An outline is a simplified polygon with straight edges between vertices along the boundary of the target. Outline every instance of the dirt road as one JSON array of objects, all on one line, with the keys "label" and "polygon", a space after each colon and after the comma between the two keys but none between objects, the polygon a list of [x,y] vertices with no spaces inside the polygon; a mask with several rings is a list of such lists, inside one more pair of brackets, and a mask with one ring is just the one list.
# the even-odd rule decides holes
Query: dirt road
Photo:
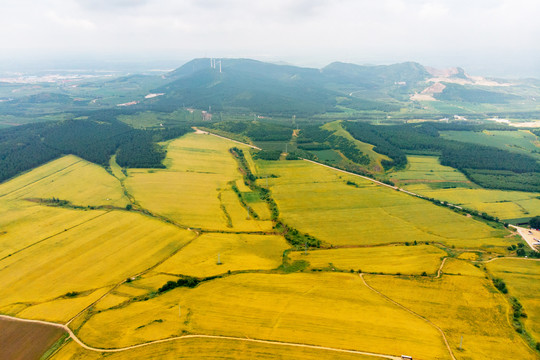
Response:
[{"label": "dirt road", "polygon": [[191,127],[195,130],[195,134],[205,134],[210,135],[227,140],[255,149],[259,150],[263,150],[262,149],[256,146],[238,141],[233,139],[222,136],[216,134],[201,130],[195,127]]},{"label": "dirt road", "polygon": [[[372,291],[385,299],[390,302],[424,321],[436,329],[441,335],[443,339],[450,356],[453,360],[457,360],[456,359],[451,349],[443,330],[428,319],[410,309],[399,303],[370,286],[366,281],[361,273],[359,275],[362,281],[366,287]],[[443,263],[444,265],[444,260]]]},{"label": "dirt road", "polygon": [[391,355],[366,352],[354,350],[335,348],[297,343],[293,343],[276,341],[234,337],[228,336],[195,334],[191,335],[186,335],[158,340],[136,345],[120,348],[109,349],[97,348],[87,345],[80,340],[72,331],[68,326],[56,323],[37,320],[28,320],[4,315],[0,315],[0,319],[5,319],[37,324],[43,324],[58,328],[65,330],[76,343],[85,349],[91,351],[105,353],[120,352],[128,350],[161,343],[185,339],[195,338],[218,339],[241,341],[266,344],[280,346],[296,347],[335,352],[346,353],[377,357],[392,360],[400,360],[401,357]]}]

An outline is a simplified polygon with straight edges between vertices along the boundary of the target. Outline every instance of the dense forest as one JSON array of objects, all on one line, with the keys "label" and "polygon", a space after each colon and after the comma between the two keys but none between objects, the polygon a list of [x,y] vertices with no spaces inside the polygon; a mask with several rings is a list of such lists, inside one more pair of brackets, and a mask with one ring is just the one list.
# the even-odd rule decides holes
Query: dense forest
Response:
[{"label": "dense forest", "polygon": [[291,139],[293,130],[292,126],[285,125],[277,123],[257,121],[225,121],[216,123],[211,126],[214,128],[232,133],[245,135],[254,141],[288,141]]},{"label": "dense forest", "polygon": [[180,136],[190,131],[190,127],[184,126],[154,130],[137,130],[113,118],[107,119],[104,114],[99,113],[91,116],[84,120],[72,120],[32,124],[0,130],[0,182],[8,179],[22,172],[33,168],[65,154],[73,154],[87,160],[103,166],[108,166],[110,157],[118,151],[117,163],[125,167],[163,167],[162,161],[166,154],[156,142]]}]

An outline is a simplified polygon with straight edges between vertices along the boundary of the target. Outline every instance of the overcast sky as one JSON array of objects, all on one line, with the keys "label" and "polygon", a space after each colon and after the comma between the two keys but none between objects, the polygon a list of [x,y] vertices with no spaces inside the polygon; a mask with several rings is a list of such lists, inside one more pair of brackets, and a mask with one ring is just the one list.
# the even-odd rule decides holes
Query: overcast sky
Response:
[{"label": "overcast sky", "polygon": [[333,61],[384,64],[411,60],[434,66],[462,66],[471,73],[486,75],[540,76],[540,0],[0,0],[0,60],[5,60],[75,59],[122,60],[126,61],[167,60],[172,64],[197,57],[247,57],[271,61],[285,61],[300,65],[321,67]]}]

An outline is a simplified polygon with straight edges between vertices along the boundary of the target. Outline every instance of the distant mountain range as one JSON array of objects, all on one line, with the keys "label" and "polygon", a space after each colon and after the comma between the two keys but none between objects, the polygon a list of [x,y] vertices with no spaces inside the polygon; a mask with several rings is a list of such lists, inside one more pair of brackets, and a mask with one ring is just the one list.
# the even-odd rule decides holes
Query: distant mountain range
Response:
[{"label": "distant mountain range", "polygon": [[163,75],[142,75],[138,74],[110,79],[87,79],[83,81],[35,84],[31,87],[14,84],[0,84],[0,112],[6,114],[35,113],[47,106],[48,111],[71,111],[120,106],[135,111],[151,110],[169,112],[181,108],[193,108],[213,112],[235,112],[288,117],[294,115],[306,117],[327,113],[348,113],[408,114],[412,117],[435,118],[439,115],[443,116],[484,114],[488,116],[509,114],[525,118],[540,113],[537,101],[540,97],[540,82],[536,80],[509,81],[470,76],[462,68],[435,69],[413,62],[408,62],[390,65],[369,66],[335,62],[321,69],[274,64],[248,59],[219,59],[202,58],[192,60],[175,70]]},{"label": "distant mountain range", "polygon": [[279,65],[247,59],[223,59],[215,60],[205,58],[193,60],[163,77],[166,83],[153,91],[166,95],[149,101],[159,106],[165,106],[173,103],[191,107],[221,111],[229,109],[245,109],[266,114],[278,114],[282,115],[299,114],[308,115],[318,113],[339,111],[344,109],[384,111],[388,112],[397,111],[408,103],[419,101],[446,101],[497,104],[507,104],[512,101],[518,100],[522,97],[507,91],[513,84],[503,81],[490,80],[479,77],[470,77],[462,68],[455,68],[440,70],[429,68],[414,62],[376,66],[365,66],[339,62],[334,62],[321,69],[305,68],[288,65]]}]

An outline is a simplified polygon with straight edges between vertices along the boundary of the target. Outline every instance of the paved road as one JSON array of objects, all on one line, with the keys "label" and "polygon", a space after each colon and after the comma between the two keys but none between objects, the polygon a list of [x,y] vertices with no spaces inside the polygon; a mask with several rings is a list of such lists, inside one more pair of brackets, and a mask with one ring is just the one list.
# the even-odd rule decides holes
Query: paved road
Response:
[{"label": "paved road", "polygon": [[510,227],[515,228],[522,238],[525,240],[532,250],[538,251],[534,245],[533,244],[540,241],[540,231],[537,230],[520,227],[518,226],[510,225]]}]

